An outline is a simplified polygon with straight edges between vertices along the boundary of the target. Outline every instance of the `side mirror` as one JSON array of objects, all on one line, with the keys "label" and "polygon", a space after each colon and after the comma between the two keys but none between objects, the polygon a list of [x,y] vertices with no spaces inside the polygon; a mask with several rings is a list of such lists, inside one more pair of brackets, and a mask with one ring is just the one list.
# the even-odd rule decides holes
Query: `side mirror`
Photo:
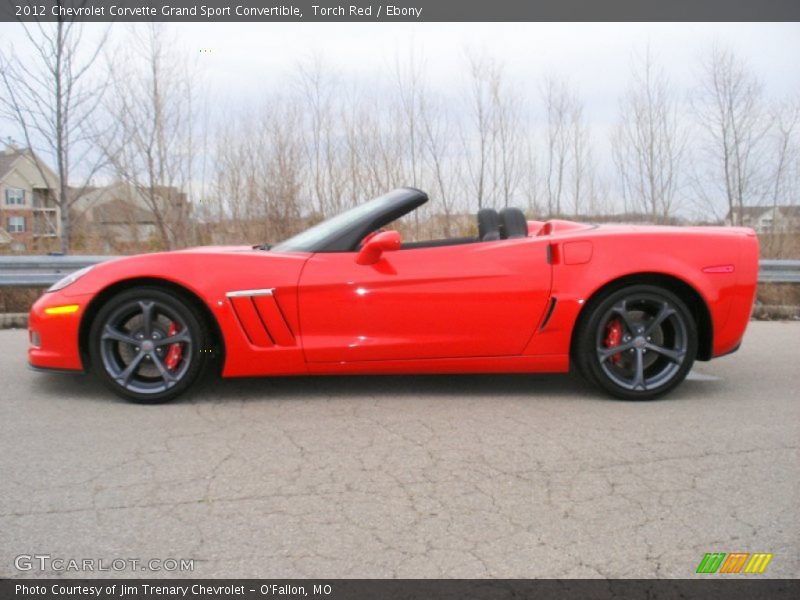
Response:
[{"label": "side mirror", "polygon": [[383,252],[399,250],[401,243],[401,235],[396,231],[385,231],[376,234],[368,238],[364,243],[356,258],[356,263],[362,265],[368,265],[376,263],[380,259]]}]

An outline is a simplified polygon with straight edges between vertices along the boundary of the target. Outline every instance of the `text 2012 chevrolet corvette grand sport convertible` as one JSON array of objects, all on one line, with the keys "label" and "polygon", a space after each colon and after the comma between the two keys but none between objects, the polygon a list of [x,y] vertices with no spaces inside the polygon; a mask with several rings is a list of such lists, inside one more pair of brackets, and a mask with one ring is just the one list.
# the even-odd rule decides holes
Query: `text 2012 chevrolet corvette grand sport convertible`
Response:
[{"label": "text 2012 chevrolet corvette grand sport convertible", "polygon": [[646,400],[667,392],[683,380],[696,359],[708,360],[738,349],[754,302],[758,265],[758,242],[753,231],[745,228],[691,227],[595,226],[560,220],[528,221],[519,209],[480,210],[477,237],[403,243],[398,232],[381,228],[428,201],[425,192],[404,187],[329,219],[273,247],[207,247],[121,258],[78,271],[58,282],[33,305],[29,321],[29,363],[35,368],[94,372],[115,392],[137,402],[158,402],[172,399],[190,387],[215,359],[224,377],[331,374],[565,372],[572,362],[585,377],[617,397]]}]

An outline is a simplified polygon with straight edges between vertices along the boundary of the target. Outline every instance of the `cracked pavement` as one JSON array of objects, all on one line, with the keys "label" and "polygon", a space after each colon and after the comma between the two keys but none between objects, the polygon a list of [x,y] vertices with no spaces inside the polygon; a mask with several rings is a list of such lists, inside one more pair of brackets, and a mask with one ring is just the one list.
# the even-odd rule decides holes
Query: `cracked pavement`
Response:
[{"label": "cracked pavement", "polygon": [[753,322],[738,353],[696,366],[691,378],[668,397],[647,404],[609,400],[574,376],[394,376],[251,379],[213,382],[174,405],[134,406],[116,398],[90,377],[33,373],[26,369],[26,332],[15,329],[0,333],[0,577],[82,576],[86,574],[14,570],[14,556],[40,553],[63,558],[194,558],[194,572],[107,572],[102,576],[320,578],[365,577],[691,577],[705,552],[773,552],[765,577],[800,577],[800,407],[796,364],[800,349],[800,323]]}]

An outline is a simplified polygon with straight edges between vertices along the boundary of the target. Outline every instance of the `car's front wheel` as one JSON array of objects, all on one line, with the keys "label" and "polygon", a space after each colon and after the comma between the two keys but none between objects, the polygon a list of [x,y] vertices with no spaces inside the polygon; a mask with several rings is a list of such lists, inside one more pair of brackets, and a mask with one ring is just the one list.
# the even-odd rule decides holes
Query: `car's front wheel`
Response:
[{"label": "car's front wheel", "polygon": [[580,324],[574,351],[574,358],[582,374],[589,380],[619,398],[634,400],[650,399],[665,394],[683,381],[691,368],[697,352],[697,327],[692,315],[680,298],[668,290],[654,285],[633,285],[618,290],[586,308],[590,311]]},{"label": "car's front wheel", "polygon": [[117,294],[101,307],[93,321],[89,336],[89,349],[92,368],[108,387],[121,396],[131,401],[143,403],[159,403],[172,400],[189,388],[203,371],[208,355],[204,350],[207,346],[207,335],[201,319],[194,309],[175,296],[162,289],[151,287],[139,287]]}]

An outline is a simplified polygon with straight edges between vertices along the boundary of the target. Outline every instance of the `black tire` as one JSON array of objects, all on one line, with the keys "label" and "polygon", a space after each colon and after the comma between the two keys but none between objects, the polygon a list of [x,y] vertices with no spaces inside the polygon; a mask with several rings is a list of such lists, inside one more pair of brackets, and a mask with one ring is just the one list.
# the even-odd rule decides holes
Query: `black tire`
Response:
[{"label": "black tire", "polygon": [[138,403],[154,404],[168,402],[186,391],[204,371],[209,357],[209,334],[200,315],[183,299],[161,288],[153,287],[137,287],[114,296],[103,305],[92,322],[89,335],[89,352],[92,369],[107,387],[123,398]]},{"label": "black tire", "polygon": [[573,348],[573,359],[583,377],[618,398],[629,400],[648,400],[664,395],[683,381],[690,370],[697,354],[697,328],[694,318],[682,300],[669,290],[653,285],[640,284],[621,288],[591,302],[578,325],[576,342]]}]

